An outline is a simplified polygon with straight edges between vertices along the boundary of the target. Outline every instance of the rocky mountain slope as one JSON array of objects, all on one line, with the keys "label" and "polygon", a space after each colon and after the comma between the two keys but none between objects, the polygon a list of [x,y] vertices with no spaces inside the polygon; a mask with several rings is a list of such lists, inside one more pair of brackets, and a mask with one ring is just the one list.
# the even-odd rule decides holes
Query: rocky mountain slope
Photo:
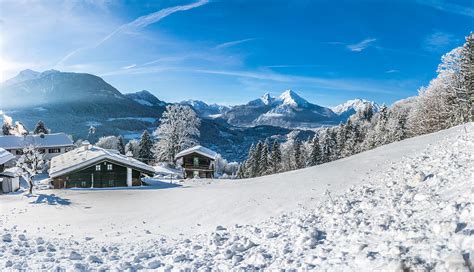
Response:
[{"label": "rocky mountain slope", "polygon": [[331,124],[337,124],[340,118],[328,108],[313,104],[304,99],[293,91],[287,90],[278,97],[273,97],[267,93],[259,99],[251,101],[244,105],[235,106],[222,114],[222,118],[226,120],[230,124],[238,126],[246,126],[267,125],[291,128],[305,127],[310,128]]}]

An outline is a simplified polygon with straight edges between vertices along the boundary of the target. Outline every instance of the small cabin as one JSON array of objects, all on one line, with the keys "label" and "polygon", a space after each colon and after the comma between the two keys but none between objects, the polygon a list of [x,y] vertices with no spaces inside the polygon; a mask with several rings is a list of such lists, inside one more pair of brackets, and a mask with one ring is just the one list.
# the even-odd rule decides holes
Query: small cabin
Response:
[{"label": "small cabin", "polygon": [[154,176],[154,169],[150,166],[135,159],[130,156],[125,156],[114,150],[105,149],[90,145],[87,141],[82,146],[66,153],[53,158],[51,161],[51,166],[49,172],[53,185],[55,189],[68,188],[93,188],[116,187],[125,187],[138,186],[142,185],[141,178],[145,176]]},{"label": "small cabin", "polygon": [[183,168],[183,172],[184,178],[213,178],[215,170],[215,162],[217,155],[217,153],[205,147],[199,145],[194,147],[184,150],[180,152],[176,155],[175,159]]}]

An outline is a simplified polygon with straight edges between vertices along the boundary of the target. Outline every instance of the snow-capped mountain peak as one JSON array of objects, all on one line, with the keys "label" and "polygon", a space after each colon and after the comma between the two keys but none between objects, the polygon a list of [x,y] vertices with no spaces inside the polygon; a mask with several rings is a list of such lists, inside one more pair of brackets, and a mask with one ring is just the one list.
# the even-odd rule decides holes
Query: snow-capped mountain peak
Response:
[{"label": "snow-capped mountain peak", "polygon": [[268,105],[274,102],[275,98],[273,97],[267,92],[268,93],[266,93],[260,98],[262,102],[266,105]]},{"label": "snow-capped mountain peak", "polygon": [[368,106],[368,105],[372,106],[372,107],[374,111],[378,111],[379,107],[380,106],[376,103],[372,101],[365,100],[363,99],[357,98],[355,99],[346,101],[346,102],[336,106],[330,108],[335,113],[339,115],[346,113],[350,111],[354,113]]},{"label": "snow-capped mountain peak", "polygon": [[26,69],[21,71],[14,77],[3,82],[2,84],[5,85],[11,85],[29,80],[35,79],[39,77],[40,77],[41,73],[30,69]]},{"label": "snow-capped mountain peak", "polygon": [[307,101],[291,90],[286,90],[286,91],[282,93],[279,97],[279,100],[281,100],[283,104],[292,106],[293,107],[303,107],[307,105],[308,103],[308,101]]}]

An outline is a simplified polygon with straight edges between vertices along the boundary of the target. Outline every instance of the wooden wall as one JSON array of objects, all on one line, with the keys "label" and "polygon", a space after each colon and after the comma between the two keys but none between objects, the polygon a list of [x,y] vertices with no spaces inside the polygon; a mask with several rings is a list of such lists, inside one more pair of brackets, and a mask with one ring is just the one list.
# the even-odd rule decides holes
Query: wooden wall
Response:
[{"label": "wooden wall", "polygon": [[[63,176],[58,177],[53,179],[54,189],[65,188],[71,188],[75,187],[80,188],[92,188],[92,175],[93,177],[93,188],[120,187],[127,187],[127,167],[122,166],[113,162],[103,161],[83,169]],[[136,170],[132,170],[132,186],[141,186],[140,172]],[[106,166],[110,164],[112,165],[112,170],[108,170]],[[100,171],[96,170],[96,165],[100,165]]]}]

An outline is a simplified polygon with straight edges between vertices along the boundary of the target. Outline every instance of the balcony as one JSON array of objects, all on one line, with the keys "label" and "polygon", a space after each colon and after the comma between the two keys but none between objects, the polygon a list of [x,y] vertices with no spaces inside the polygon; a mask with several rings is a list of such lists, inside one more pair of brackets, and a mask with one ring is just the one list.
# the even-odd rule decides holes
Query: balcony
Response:
[{"label": "balcony", "polygon": [[187,170],[202,170],[213,171],[213,169],[209,166],[211,165],[202,165],[188,164],[184,164],[183,168],[184,167]]}]

